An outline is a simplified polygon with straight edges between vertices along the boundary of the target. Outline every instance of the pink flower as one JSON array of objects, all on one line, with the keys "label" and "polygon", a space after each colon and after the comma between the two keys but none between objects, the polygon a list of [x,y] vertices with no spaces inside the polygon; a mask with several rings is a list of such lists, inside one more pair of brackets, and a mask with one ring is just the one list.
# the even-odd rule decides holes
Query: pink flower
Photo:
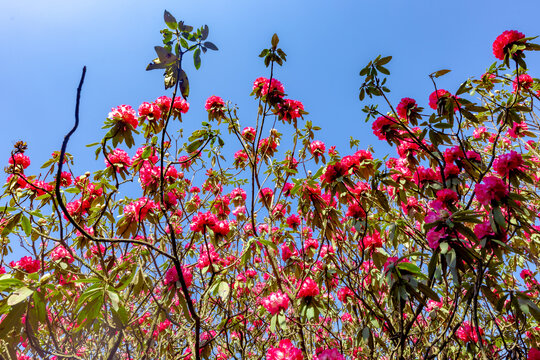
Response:
[{"label": "pink flower", "polygon": [[448,91],[443,89],[439,89],[439,90],[432,92],[429,97],[429,105],[432,109],[436,110],[440,108],[440,106],[445,106],[446,102],[447,101],[451,99],[454,101],[454,111],[457,111],[458,107],[458,104],[455,97],[449,92]]},{"label": "pink flower", "polygon": [[255,140],[256,134],[256,130],[252,127],[247,127],[242,130],[241,134],[244,139],[249,142],[253,142]]},{"label": "pink flower", "polygon": [[261,201],[268,202],[269,202],[272,200],[273,194],[273,190],[269,188],[262,188],[259,193],[259,199],[261,199]]},{"label": "pink flower", "polygon": [[17,268],[22,270],[28,273],[34,273],[40,270],[40,260],[37,259],[35,260],[28,256],[26,256],[17,261],[12,261],[9,265],[13,268]]},{"label": "pink flower", "polygon": [[287,295],[282,293],[279,291],[270,294],[270,295],[262,300],[262,303],[265,309],[273,315],[277,314],[281,310],[287,310],[289,303],[289,299]]},{"label": "pink flower", "polygon": [[289,99],[285,99],[282,103],[279,103],[277,113],[279,118],[290,122],[292,120],[302,117],[303,111],[304,113],[304,108],[303,104],[299,101]]},{"label": "pink flower", "polygon": [[299,288],[299,292],[298,290],[297,298],[313,297],[319,294],[319,289],[318,285],[315,281],[308,277],[300,284]]},{"label": "pink flower", "polygon": [[355,201],[351,203],[350,202],[346,215],[347,217],[351,217],[355,219],[361,219],[366,217],[366,214],[362,206]]},{"label": "pink flower", "polygon": [[529,75],[527,74],[523,74],[513,80],[513,93],[517,92],[518,83],[519,81],[519,84],[520,90],[527,89],[531,88],[530,87],[534,82],[533,78]]},{"label": "pink flower", "polygon": [[253,88],[253,92],[256,97],[260,97],[268,95],[270,88],[270,96],[276,98],[282,98],[284,95],[284,88],[281,82],[274,78],[272,78],[271,85],[269,79],[263,77],[259,77],[254,81]]},{"label": "pink flower", "polygon": [[[178,274],[176,270],[176,267],[172,266],[166,273],[165,276],[164,285],[168,285],[176,283],[179,279]],[[182,266],[181,268],[182,270],[182,274],[184,278],[186,285],[189,289],[192,283],[193,277],[191,270],[187,268]]]},{"label": "pink flower", "polygon": [[315,156],[323,155],[326,149],[325,145],[322,141],[316,140],[310,143],[310,152]]},{"label": "pink flower", "polygon": [[289,339],[284,339],[279,342],[279,346],[277,348],[271,347],[267,353],[266,360],[303,360],[302,350],[294,347]]},{"label": "pink flower", "polygon": [[434,229],[430,229],[426,235],[426,238],[428,242],[429,247],[434,250],[438,248],[441,239],[443,239],[447,237],[447,235],[445,229],[442,229],[437,231]]},{"label": "pink flower", "polygon": [[71,173],[65,171],[61,173],[61,176],[60,183],[62,187],[69,187],[72,183],[72,178]]},{"label": "pink flower", "polygon": [[291,246],[289,244],[285,243],[281,244],[282,256],[283,261],[287,261],[289,259],[294,256],[298,256],[298,253],[296,249],[291,250]]},{"label": "pink flower", "polygon": [[528,130],[528,126],[526,122],[514,122],[511,129],[508,130],[507,135],[515,139],[525,136],[524,132]]},{"label": "pink flower", "polygon": [[229,233],[230,229],[229,224],[229,222],[225,220],[221,221],[218,221],[212,228],[215,234],[225,236]]},{"label": "pink flower", "polygon": [[507,187],[501,179],[497,177],[493,176],[486,176],[484,179],[482,184],[477,184],[475,189],[476,193],[476,197],[479,202],[484,205],[489,205],[493,200],[500,201],[508,195],[508,191]]},{"label": "pink flower", "polygon": [[486,221],[486,222],[475,225],[474,230],[476,237],[480,240],[487,237],[494,237],[495,235],[489,221]]},{"label": "pink flower", "polygon": [[153,121],[160,119],[161,115],[161,109],[159,105],[151,103],[145,102],[143,102],[139,107],[138,111],[140,119],[141,117],[142,119],[140,120],[147,119]]},{"label": "pink flower", "polygon": [[[456,336],[461,340],[466,343],[471,342],[478,342],[478,334],[475,327],[470,324],[471,323],[467,321],[466,320],[456,332]],[[478,328],[481,336],[485,333],[484,332],[482,328]]]},{"label": "pink flower", "polygon": [[299,217],[298,216],[293,214],[287,218],[286,222],[289,227],[293,229],[297,229],[301,222]]},{"label": "pink flower", "polygon": [[176,97],[174,101],[173,108],[176,112],[185,113],[189,110],[189,103],[184,100],[184,99],[180,97]]},{"label": "pink flower", "polygon": [[150,200],[145,197],[142,197],[136,201],[129,204],[124,207],[124,216],[131,221],[137,221],[135,222],[141,221],[145,219],[148,213],[156,209],[158,209],[158,205],[154,201]]},{"label": "pink flower", "polygon": [[372,127],[373,133],[381,140],[391,140],[394,135],[397,134],[398,125],[398,121],[394,118],[390,116],[380,116],[373,122]]},{"label": "pink flower", "polygon": [[504,59],[506,54],[514,43],[525,37],[525,35],[515,30],[507,30],[497,37],[493,44],[493,53],[496,58],[500,60]]},{"label": "pink flower", "polygon": [[503,154],[498,156],[493,163],[493,167],[497,173],[501,176],[507,176],[513,172],[522,170],[523,162],[522,155],[513,150],[508,153]]},{"label": "pink flower", "polygon": [[206,226],[210,228],[212,228],[216,225],[217,221],[217,217],[213,214],[210,212],[203,213],[199,212],[197,215],[193,216],[192,222],[190,225],[190,229],[195,232],[202,232],[204,231]]},{"label": "pink flower", "polygon": [[116,166],[116,171],[119,172],[124,169],[124,170],[132,164],[131,158],[129,156],[124,150],[117,148],[111,153],[107,155],[108,157],[108,161],[106,157],[104,160],[106,167],[110,167],[111,163]]},{"label": "pink flower", "polygon": [[64,247],[60,245],[55,248],[52,251],[50,255],[51,259],[55,261],[64,261],[70,264],[74,262],[74,259],[70,252]]},{"label": "pink flower", "polygon": [[224,100],[220,97],[213,95],[215,96],[210,96],[207,100],[205,104],[205,110],[209,111],[210,112],[214,112],[223,111],[224,104]]},{"label": "pink flower", "polygon": [[415,100],[411,98],[402,98],[400,102],[396,107],[396,111],[399,117],[403,119],[408,119],[408,112],[409,112],[413,113],[418,111],[418,107]]},{"label": "pink flower", "polygon": [[529,351],[528,355],[527,360],[540,360],[540,350],[536,348],[531,348]]},{"label": "pink flower", "polygon": [[21,153],[17,153],[12,156],[10,156],[8,160],[9,164],[13,164],[15,162],[16,165],[21,165],[25,170],[30,164],[30,158],[27,156]]},{"label": "pink flower", "polygon": [[477,127],[479,128],[475,128],[474,132],[473,130],[473,135],[474,139],[478,139],[482,138],[487,131],[488,130],[484,127]]},{"label": "pink flower", "polygon": [[355,166],[355,163],[348,161],[355,158],[356,161],[359,157],[349,156],[348,157],[344,157],[342,162],[338,162],[332,165],[328,165],[324,174],[324,180],[327,184],[331,184],[339,178],[347,174],[349,169]]},{"label": "pink flower", "polygon": [[314,360],[346,360],[344,356],[336,349],[327,349],[317,354],[313,359]]},{"label": "pink flower", "polygon": [[133,129],[137,129],[138,122],[135,111],[130,105],[121,105],[116,108],[112,108],[108,116],[109,118],[118,122],[130,125]]}]

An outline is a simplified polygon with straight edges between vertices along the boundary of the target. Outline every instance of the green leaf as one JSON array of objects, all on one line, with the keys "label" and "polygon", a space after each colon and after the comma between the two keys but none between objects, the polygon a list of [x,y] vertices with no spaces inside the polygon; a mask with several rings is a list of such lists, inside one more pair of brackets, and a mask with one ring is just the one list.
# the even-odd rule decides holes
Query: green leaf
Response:
[{"label": "green leaf", "polygon": [[380,66],[380,65],[384,65],[388,63],[392,58],[392,56],[386,56],[388,57],[384,57],[377,61],[376,63]]},{"label": "green leaf", "polygon": [[35,291],[30,289],[27,287],[22,287],[17,290],[8,298],[7,303],[10,307],[17,304],[27,299],[27,298]]},{"label": "green leaf", "polygon": [[425,294],[426,296],[435,301],[440,302],[440,298],[439,297],[431,288],[424,284],[420,282],[418,284],[418,290]]},{"label": "green leaf", "polygon": [[178,25],[177,21],[173,15],[166,10],[164,12],[164,20],[168,27],[173,30],[176,30]]},{"label": "green leaf", "polygon": [[1,235],[2,237],[6,236],[11,233],[14,227],[18,224],[20,219],[22,215],[22,213],[17,213],[9,219],[5,225],[4,229],[2,231]]},{"label": "green leaf", "polygon": [[431,74],[430,73],[430,77],[434,77],[437,78],[442,76],[452,71],[450,70],[444,69],[435,72]]},{"label": "green leaf", "polygon": [[209,31],[209,27],[206,25],[205,24],[201,32],[201,40],[206,40],[207,36],[208,38]]},{"label": "green leaf", "polygon": [[155,46],[154,48],[158,56],[159,62],[160,64],[164,64],[167,65],[172,63],[178,60],[178,57],[174,55],[168,50],[161,46]]},{"label": "green leaf", "polygon": [[21,226],[24,231],[26,235],[26,236],[30,236],[32,231],[32,227],[30,221],[27,217],[23,215],[21,218]]},{"label": "green leaf", "polygon": [[181,70],[180,73],[179,82],[180,80],[180,88],[182,96],[183,96],[186,100],[189,95],[190,87],[189,88],[189,83],[187,75],[184,70]]},{"label": "green leaf", "polygon": [[200,68],[201,64],[201,60],[200,55],[201,51],[200,48],[197,48],[194,52],[193,57],[194,61],[194,65],[197,70]]},{"label": "green leaf", "polygon": [[423,274],[419,268],[418,267],[418,266],[412,263],[406,262],[400,262],[397,266],[398,269],[405,270],[415,274],[423,275]]},{"label": "green leaf", "polygon": [[224,302],[226,300],[230,292],[230,288],[228,283],[226,281],[222,281],[219,285],[218,290],[218,294]]},{"label": "green leaf", "polygon": [[111,302],[112,308],[116,311],[120,310],[119,309],[119,305],[120,301],[119,295],[116,292],[108,290],[107,289],[107,293]]},{"label": "green leaf", "polygon": [[186,151],[189,153],[191,153],[197,150],[204,142],[204,141],[200,139],[193,142],[187,146]]},{"label": "green leaf", "polygon": [[277,46],[279,42],[279,38],[277,34],[276,33],[272,36],[271,43],[272,47],[274,50]]},{"label": "green leaf", "polygon": [[6,317],[0,323],[0,339],[6,339],[9,332],[17,325],[21,326],[21,318],[27,306],[23,303],[19,303],[11,308],[8,313]]},{"label": "green leaf", "polygon": [[204,42],[203,45],[207,48],[211,50],[216,51],[218,50],[218,48],[214,43],[207,41],[208,42]]}]

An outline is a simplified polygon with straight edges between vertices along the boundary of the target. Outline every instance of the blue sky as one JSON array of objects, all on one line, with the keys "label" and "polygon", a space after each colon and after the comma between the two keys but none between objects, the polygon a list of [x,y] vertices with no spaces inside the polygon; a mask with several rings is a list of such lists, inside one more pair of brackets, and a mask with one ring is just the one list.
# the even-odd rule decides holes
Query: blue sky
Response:
[{"label": "blue sky", "polygon": [[[64,135],[73,124],[75,91],[83,64],[88,67],[81,106],[81,125],[67,149],[77,157],[76,167],[81,173],[103,167],[103,161],[93,161],[93,151],[83,146],[100,140],[104,132],[100,128],[111,107],[127,103],[137,108],[139,104],[171,93],[163,91],[161,72],[144,70],[148,62],[155,57],[153,46],[161,43],[159,31],[163,26],[162,14],[165,8],[191,26],[210,25],[210,38],[221,50],[207,53],[198,72],[189,64],[187,69],[191,84],[190,111],[184,119],[185,132],[190,133],[207,117],[203,107],[206,97],[216,94],[239,105],[242,124],[250,125],[255,116],[256,104],[249,96],[253,80],[260,76],[268,76],[267,70],[257,56],[261,49],[268,46],[271,35],[275,32],[281,37],[280,45],[288,55],[287,64],[277,70],[276,77],[283,82],[289,97],[303,102],[311,120],[325,130],[319,138],[330,145],[335,143],[344,154],[350,134],[362,140],[362,147],[381,143],[372,135],[370,124],[365,124],[357,91],[362,82],[357,72],[371,59],[379,54],[392,55],[391,99],[397,103],[401,97],[414,97],[421,106],[427,107],[427,98],[433,89],[427,74],[439,69],[453,69],[452,73],[440,79],[439,86],[454,91],[467,76],[479,76],[495,60],[491,51],[492,42],[503,30],[516,29],[531,37],[540,33],[536,18],[540,8],[539,1],[519,1],[519,8],[506,1],[343,1],[213,1],[126,1],[21,0],[2,3],[0,7],[0,41],[3,51],[0,60],[0,102],[4,110],[0,146],[0,155],[6,165],[13,142],[22,139],[27,141],[32,162],[29,174],[34,173],[53,151],[59,149]],[[533,70],[538,62],[538,54],[530,54],[528,64]]]}]

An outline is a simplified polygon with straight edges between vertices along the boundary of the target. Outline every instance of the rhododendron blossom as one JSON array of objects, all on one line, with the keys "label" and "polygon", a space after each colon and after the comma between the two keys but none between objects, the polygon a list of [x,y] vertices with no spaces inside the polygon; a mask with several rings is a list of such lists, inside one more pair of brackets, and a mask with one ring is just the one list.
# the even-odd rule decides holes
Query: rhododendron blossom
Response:
[{"label": "rhododendron blossom", "polygon": [[17,153],[9,157],[8,161],[10,165],[11,164],[21,165],[24,169],[28,168],[29,165],[30,167],[30,158],[27,156],[21,153]]},{"label": "rhododendron blossom", "polygon": [[496,58],[500,60],[503,60],[510,47],[516,42],[525,37],[525,35],[515,30],[507,30],[497,37],[493,44],[493,53]]},{"label": "rhododendron blossom", "polygon": [[484,205],[489,205],[493,201],[500,201],[504,199],[508,194],[508,188],[500,178],[493,176],[486,176],[481,184],[477,184],[475,189],[476,193],[476,197],[479,202]]},{"label": "rhododendron blossom", "polygon": [[112,108],[110,113],[108,114],[109,119],[113,120],[129,125],[134,129],[137,129],[138,122],[135,111],[131,106],[127,105],[121,105],[116,108]]},{"label": "rhododendron blossom", "polygon": [[266,310],[273,315],[277,314],[281,310],[287,310],[289,303],[289,299],[287,295],[282,293],[278,291],[271,294],[267,297],[262,300],[262,303]]},{"label": "rhododendron blossom", "polygon": [[266,356],[266,360],[303,360],[304,358],[301,350],[293,346],[291,341],[288,339],[284,339],[279,342],[278,348],[270,347]]},{"label": "rhododendron blossom", "polygon": [[314,357],[313,356],[313,360],[346,360],[344,356],[336,349],[326,349],[319,353]]},{"label": "rhododendron blossom", "polygon": [[319,288],[317,283],[309,277],[307,277],[301,284],[298,289],[297,298],[313,297],[319,294]]}]

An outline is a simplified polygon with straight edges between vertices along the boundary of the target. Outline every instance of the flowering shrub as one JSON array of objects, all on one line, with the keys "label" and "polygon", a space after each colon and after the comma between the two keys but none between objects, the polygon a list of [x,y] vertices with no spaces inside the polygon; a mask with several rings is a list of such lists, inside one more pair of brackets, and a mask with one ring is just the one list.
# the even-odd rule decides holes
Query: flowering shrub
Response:
[{"label": "flowering shrub", "polygon": [[[214,94],[206,101],[207,120],[176,149],[169,141],[189,111],[189,84],[183,61],[190,52],[198,70],[202,54],[218,48],[208,40],[208,26],[194,29],[165,12],[162,46],[156,46],[157,58],[146,68],[165,70],[165,89],[172,88],[172,96],[144,102],[137,109],[125,104],[112,109],[105,123],[106,135],[94,147],[103,169],[75,177],[71,155],[65,152],[69,138],[44,166],[49,172],[34,175],[24,143],[18,142],[6,162],[8,177],[2,194],[0,280],[0,354],[2,358],[207,359],[327,360],[360,359],[538,359],[540,351],[540,285],[537,266],[540,256],[538,119],[536,113],[540,83],[528,76],[524,60],[526,52],[540,48],[517,31],[504,32],[493,44],[494,55],[501,60],[476,79],[468,79],[453,92],[437,88],[437,79],[449,71],[444,69],[430,75],[436,88],[423,99],[402,98],[397,105],[388,100],[385,73],[389,57],[378,57],[361,70],[360,99],[380,97],[387,106],[367,105],[363,108],[375,136],[396,148],[384,162],[352,138],[350,151],[314,139],[320,129],[312,124],[300,100],[288,99],[274,70],[287,59],[276,34],[260,55],[270,72],[254,81],[251,96],[258,104],[258,121],[242,124],[232,103]],[[27,253],[11,262],[15,243]]]}]

